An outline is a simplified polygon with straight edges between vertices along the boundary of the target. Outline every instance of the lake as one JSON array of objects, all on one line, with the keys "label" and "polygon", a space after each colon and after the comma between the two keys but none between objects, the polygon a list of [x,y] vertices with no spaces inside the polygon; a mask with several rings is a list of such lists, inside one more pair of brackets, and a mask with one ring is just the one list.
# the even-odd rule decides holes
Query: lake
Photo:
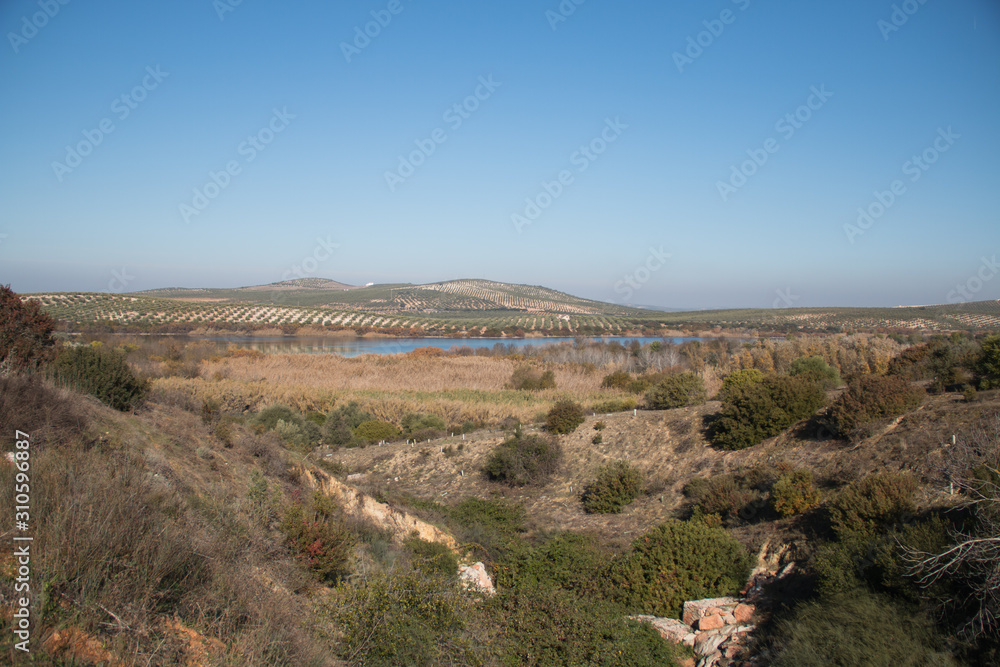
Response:
[{"label": "lake", "polygon": [[[455,347],[492,348],[498,343],[516,348],[540,346],[575,342],[575,337],[517,338],[472,338],[466,339],[432,338],[337,338],[312,337],[184,336],[168,338],[216,342],[221,350],[232,346],[260,351],[266,353],[336,354],[346,357],[352,357],[364,354],[397,354],[410,352],[421,347],[435,347],[445,350]],[[608,337],[587,337],[583,339],[590,342],[607,342],[616,341],[624,345],[636,340],[643,344],[659,341],[666,341],[679,344],[688,341],[705,339],[696,337],[633,337],[612,336]]]}]

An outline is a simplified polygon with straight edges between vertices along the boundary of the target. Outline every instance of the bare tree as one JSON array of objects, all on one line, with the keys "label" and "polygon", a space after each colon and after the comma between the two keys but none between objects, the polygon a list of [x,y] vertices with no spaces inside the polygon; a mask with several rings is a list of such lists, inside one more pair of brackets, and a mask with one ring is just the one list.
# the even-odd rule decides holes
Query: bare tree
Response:
[{"label": "bare tree", "polygon": [[938,553],[931,553],[906,548],[903,557],[919,584],[926,587],[946,577],[959,578],[972,589],[974,613],[960,628],[960,633],[974,640],[984,637],[996,637],[1000,627],[1000,414],[996,414],[979,428],[947,447],[945,471],[947,482],[954,491],[961,494],[975,518],[975,526],[970,530],[953,532],[953,545]]}]

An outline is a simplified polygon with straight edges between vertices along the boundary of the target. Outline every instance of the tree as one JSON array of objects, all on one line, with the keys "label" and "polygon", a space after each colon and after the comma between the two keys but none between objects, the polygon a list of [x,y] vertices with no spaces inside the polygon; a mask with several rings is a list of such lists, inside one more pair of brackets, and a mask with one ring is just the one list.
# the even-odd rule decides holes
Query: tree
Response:
[{"label": "tree", "polygon": [[0,285],[0,375],[32,371],[53,358],[55,354],[55,340],[51,337],[56,325],[55,320],[42,310],[38,302],[34,301],[24,302],[7,286]]},{"label": "tree", "polygon": [[986,337],[981,343],[981,353],[976,366],[976,378],[980,389],[1000,388],[1000,333]]},{"label": "tree", "polygon": [[707,397],[705,388],[701,377],[691,372],[685,372],[665,378],[649,390],[645,395],[646,404],[652,409],[662,410],[699,404],[705,402]]},{"label": "tree", "polygon": [[912,574],[922,586],[929,587],[940,580],[959,579],[972,589],[971,612],[959,628],[960,633],[974,640],[989,639],[995,641],[1000,629],[1000,414],[995,414],[991,420],[951,447],[946,473],[965,500],[975,519],[972,528],[954,531],[952,544],[935,554],[908,548],[903,554]]}]

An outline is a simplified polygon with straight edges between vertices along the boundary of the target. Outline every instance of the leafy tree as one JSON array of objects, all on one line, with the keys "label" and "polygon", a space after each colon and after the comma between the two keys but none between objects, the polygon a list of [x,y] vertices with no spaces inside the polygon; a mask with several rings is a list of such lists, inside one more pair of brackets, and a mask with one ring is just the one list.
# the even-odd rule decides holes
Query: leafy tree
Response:
[{"label": "leafy tree", "polygon": [[42,310],[37,300],[25,302],[7,286],[0,285],[0,375],[32,371],[55,357],[55,340],[51,337],[56,325],[55,320]]}]

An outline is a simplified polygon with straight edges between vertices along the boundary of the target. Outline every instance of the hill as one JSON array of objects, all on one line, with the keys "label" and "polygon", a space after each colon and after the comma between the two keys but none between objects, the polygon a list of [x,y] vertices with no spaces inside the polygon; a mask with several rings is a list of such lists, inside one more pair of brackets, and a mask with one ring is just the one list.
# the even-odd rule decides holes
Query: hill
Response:
[{"label": "hill", "polygon": [[589,300],[543,287],[473,279],[456,280],[417,285],[405,283],[355,286],[320,278],[304,278],[265,285],[226,289],[167,288],[127,294],[87,293],[51,293],[24,295],[39,301],[46,310],[72,328],[98,328],[128,331],[163,331],[224,330],[245,332],[279,328],[287,334],[307,326],[312,334],[352,329],[362,333],[373,331],[394,335],[407,334],[447,336],[597,335],[614,334],[672,335],[671,331],[728,332],[751,336],[761,333],[874,331],[891,332],[1000,330],[1000,301],[887,308],[821,308],[743,309],[667,312]]}]

